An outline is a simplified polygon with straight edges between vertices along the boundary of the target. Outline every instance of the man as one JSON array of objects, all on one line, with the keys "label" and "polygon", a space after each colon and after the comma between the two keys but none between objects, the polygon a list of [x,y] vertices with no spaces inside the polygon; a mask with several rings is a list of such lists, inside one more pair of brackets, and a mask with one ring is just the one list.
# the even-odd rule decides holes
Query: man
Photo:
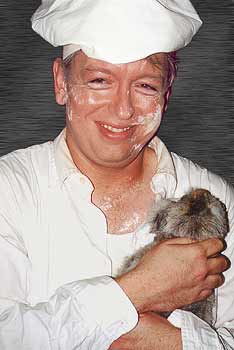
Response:
[{"label": "man", "polygon": [[[66,106],[66,128],[55,141],[14,152],[0,159],[1,255],[1,286],[0,349],[100,349],[234,349],[232,333],[234,315],[232,290],[233,273],[229,268],[229,259],[233,262],[233,190],[225,181],[175,154],[170,154],[160,140],[154,137],[159,127],[163,112],[166,108],[175,74],[173,52],[189,43],[202,23],[189,1],[94,0],[78,1],[53,0],[44,1],[33,17],[33,28],[54,45],[64,45],[63,59],[54,60],[55,101]],[[191,187],[205,187],[226,204],[229,215],[230,232],[227,238],[226,257],[220,253],[226,248],[222,242],[213,238],[196,244],[188,239],[174,239],[160,244],[148,252],[136,268],[123,276],[114,278],[125,257],[152,240],[147,222],[148,215],[161,197],[179,197]],[[183,306],[207,298],[218,286],[216,330],[189,312],[180,310]],[[158,315],[163,311],[173,311],[168,320]]]}]

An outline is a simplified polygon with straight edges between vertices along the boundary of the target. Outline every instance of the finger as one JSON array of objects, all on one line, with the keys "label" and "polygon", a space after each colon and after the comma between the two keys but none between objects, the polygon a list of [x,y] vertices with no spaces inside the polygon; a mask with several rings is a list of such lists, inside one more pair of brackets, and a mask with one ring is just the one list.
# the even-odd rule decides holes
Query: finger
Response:
[{"label": "finger", "polygon": [[226,243],[224,240],[217,238],[210,238],[193,244],[199,244],[205,251],[207,257],[211,257],[216,255],[220,253],[224,250],[226,249]]},{"label": "finger", "polygon": [[171,238],[167,240],[164,240],[169,244],[175,244],[173,245],[182,244],[180,245],[190,244],[195,242],[195,240],[189,237],[177,237],[175,238]]},{"label": "finger", "polygon": [[197,300],[197,301],[201,301],[206,299],[210,296],[211,296],[214,291],[213,289],[206,289],[201,291]]},{"label": "finger", "polygon": [[207,263],[208,273],[209,275],[218,274],[223,272],[230,268],[231,264],[230,260],[224,255],[221,254],[220,256],[208,258]]},{"label": "finger", "polygon": [[225,281],[225,278],[223,274],[221,272],[220,274],[212,275],[207,276],[204,283],[204,290],[212,290],[219,287],[223,285]]},{"label": "finger", "polygon": [[200,291],[198,299],[199,300],[197,301],[206,299],[215,291],[213,290],[223,285],[225,281],[225,278],[223,274],[220,274],[216,275],[208,276],[205,282],[204,289]]}]

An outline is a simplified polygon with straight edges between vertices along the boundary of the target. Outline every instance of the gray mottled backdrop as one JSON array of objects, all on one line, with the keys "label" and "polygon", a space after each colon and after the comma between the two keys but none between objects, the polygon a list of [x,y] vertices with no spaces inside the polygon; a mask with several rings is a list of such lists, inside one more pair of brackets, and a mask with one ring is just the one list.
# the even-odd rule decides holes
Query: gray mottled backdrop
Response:
[{"label": "gray mottled backdrop", "polygon": [[[160,130],[160,136],[170,149],[198,163],[223,176],[234,183],[234,122],[233,115],[234,111],[233,98],[234,66],[233,21],[234,5],[233,0],[194,0],[193,2],[204,22],[204,26],[190,46],[180,52],[180,61],[178,77],[175,84],[168,111],[164,118],[164,122]],[[52,48],[30,29],[30,17],[34,10],[41,4],[39,0],[26,0],[22,1],[14,0],[6,1],[0,0],[0,148],[0,155],[13,150],[52,139],[57,135],[64,125],[64,109],[55,104],[53,93],[52,74],[51,70],[53,59],[60,54],[60,50]]]}]

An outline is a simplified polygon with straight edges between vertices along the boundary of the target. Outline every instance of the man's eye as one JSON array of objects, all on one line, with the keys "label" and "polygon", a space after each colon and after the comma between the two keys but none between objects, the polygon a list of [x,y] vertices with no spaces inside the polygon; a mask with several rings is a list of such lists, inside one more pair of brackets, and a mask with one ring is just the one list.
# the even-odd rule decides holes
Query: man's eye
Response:
[{"label": "man's eye", "polygon": [[94,79],[90,81],[89,82],[89,83],[93,83],[102,84],[106,82],[104,79],[100,78],[95,78],[97,79]]},{"label": "man's eye", "polygon": [[148,84],[144,84],[146,83],[142,84],[141,83],[141,87],[142,87],[147,90],[151,90],[157,92],[157,89],[154,87]]},{"label": "man's eye", "polygon": [[109,82],[102,78],[97,78],[89,81],[88,80],[88,85],[90,88],[97,89],[105,89],[109,87]]},{"label": "man's eye", "polygon": [[141,83],[137,84],[137,89],[138,89],[140,93],[142,93],[146,95],[153,96],[157,95],[159,91],[158,90],[157,88],[152,85],[145,83]]}]

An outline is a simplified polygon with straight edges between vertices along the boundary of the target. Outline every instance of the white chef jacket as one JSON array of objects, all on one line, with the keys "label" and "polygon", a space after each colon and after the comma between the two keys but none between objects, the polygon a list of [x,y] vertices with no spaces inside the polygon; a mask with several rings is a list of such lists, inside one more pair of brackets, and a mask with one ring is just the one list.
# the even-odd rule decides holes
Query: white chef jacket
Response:
[{"label": "white chef jacket", "polygon": [[[92,185],[88,178],[79,172],[73,162],[66,144],[64,130],[55,140],[10,153],[0,159],[0,350],[106,350],[115,339],[134,328],[138,319],[137,313],[131,302],[111,276],[115,275],[124,258],[150,242],[153,238],[146,223],[133,233],[121,235],[108,234],[105,216],[102,211],[91,202]],[[201,187],[209,190],[226,204],[229,216],[230,232],[227,238],[226,256],[234,263],[234,189],[221,178],[196,165],[190,161],[168,151],[162,142],[156,137],[150,145],[155,151],[158,162],[158,167],[151,184],[156,198],[179,198],[192,187]],[[224,285],[218,289],[218,298],[216,330],[189,312],[177,310],[170,315],[170,321],[182,329],[183,349],[196,350],[234,349],[234,336],[232,332],[234,325],[234,273],[232,268],[225,273],[226,280]]]}]

